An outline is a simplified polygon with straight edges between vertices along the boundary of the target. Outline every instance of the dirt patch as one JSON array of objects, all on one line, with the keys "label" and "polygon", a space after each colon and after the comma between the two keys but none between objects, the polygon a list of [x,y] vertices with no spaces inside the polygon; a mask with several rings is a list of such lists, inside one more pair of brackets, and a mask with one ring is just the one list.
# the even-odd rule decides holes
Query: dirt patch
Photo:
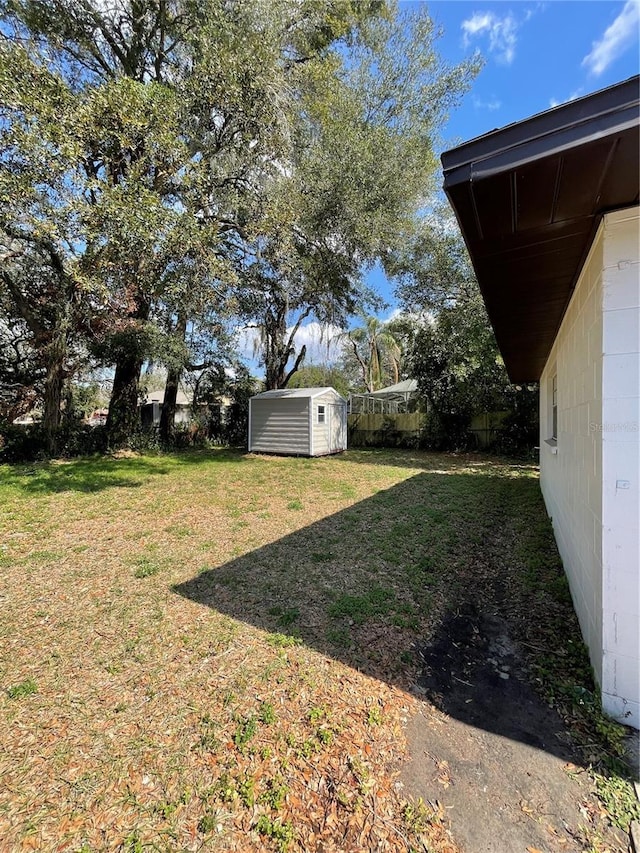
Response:
[{"label": "dirt patch", "polygon": [[421,713],[409,724],[408,737],[412,761],[404,767],[402,776],[406,793],[442,807],[451,823],[453,835],[465,853],[496,853],[578,851],[589,849],[590,840],[597,836],[603,850],[627,851],[627,836],[605,823],[587,772],[578,772],[579,757],[572,750],[570,737],[560,716],[541,699],[528,682],[519,651],[503,618],[481,612],[476,605],[466,605],[446,617],[429,645],[419,651],[424,666],[416,689],[426,698]]}]

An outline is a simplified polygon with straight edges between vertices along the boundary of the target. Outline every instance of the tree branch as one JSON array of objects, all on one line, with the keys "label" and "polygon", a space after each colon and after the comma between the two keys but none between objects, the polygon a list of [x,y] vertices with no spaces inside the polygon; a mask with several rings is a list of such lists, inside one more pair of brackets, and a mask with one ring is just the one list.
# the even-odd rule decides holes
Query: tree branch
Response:
[{"label": "tree branch", "polygon": [[286,387],[290,379],[299,369],[306,356],[306,345],[303,345],[299,353],[293,366],[286,376],[283,383],[282,387]]}]

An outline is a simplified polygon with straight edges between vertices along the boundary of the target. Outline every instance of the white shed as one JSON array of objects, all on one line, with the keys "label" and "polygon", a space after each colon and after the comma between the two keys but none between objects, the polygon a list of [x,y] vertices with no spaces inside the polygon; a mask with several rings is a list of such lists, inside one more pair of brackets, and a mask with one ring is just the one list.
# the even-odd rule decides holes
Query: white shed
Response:
[{"label": "white shed", "polygon": [[347,448],[347,401],[331,387],[297,388],[267,391],[252,397],[249,402],[249,429],[248,448],[250,452],[263,452],[290,455],[317,456],[341,452]]}]

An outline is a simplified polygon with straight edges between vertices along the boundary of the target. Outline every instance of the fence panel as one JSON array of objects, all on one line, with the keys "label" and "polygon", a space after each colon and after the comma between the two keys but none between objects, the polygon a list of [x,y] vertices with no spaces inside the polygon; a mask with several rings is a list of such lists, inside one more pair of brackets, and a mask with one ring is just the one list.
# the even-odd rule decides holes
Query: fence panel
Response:
[{"label": "fence panel", "polygon": [[415,412],[411,413],[383,414],[361,413],[348,415],[348,433],[350,446],[395,446],[405,444],[414,444],[418,439],[425,424],[425,413]]}]

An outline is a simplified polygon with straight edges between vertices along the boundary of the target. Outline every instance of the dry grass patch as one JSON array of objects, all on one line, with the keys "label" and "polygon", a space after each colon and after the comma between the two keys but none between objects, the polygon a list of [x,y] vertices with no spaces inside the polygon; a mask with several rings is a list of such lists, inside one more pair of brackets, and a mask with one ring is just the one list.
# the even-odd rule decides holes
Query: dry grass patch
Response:
[{"label": "dry grass patch", "polygon": [[[372,523],[367,502],[384,516],[386,493],[436,465],[458,465],[443,458],[361,454],[318,460],[265,458],[224,452],[95,460],[1,468],[0,556],[3,615],[0,625],[2,741],[0,811],[0,850],[115,850],[405,850],[430,838],[436,849],[453,849],[439,816],[428,811],[428,820],[410,820],[395,785],[394,769],[403,751],[402,725],[415,701],[405,690],[411,666],[403,658],[424,618],[402,584],[402,574],[367,542]],[[374,594],[362,613],[349,611],[349,601],[373,584]]]},{"label": "dry grass patch", "polygon": [[[409,452],[367,451],[320,459],[279,458],[217,451],[169,456],[86,460],[0,469],[0,679],[0,775],[0,851],[252,851],[456,851],[441,813],[428,805],[403,802],[395,774],[404,750],[403,724],[418,705],[410,691],[416,672],[415,645],[429,637],[444,612],[489,564],[485,552],[490,544],[516,610],[512,619],[526,621],[542,578],[558,579],[557,560],[533,468],[484,459]],[[559,675],[542,675],[540,683],[559,684]],[[566,632],[566,601],[557,621]],[[495,533],[506,524],[511,532],[501,540]],[[532,633],[534,647],[549,640]]]}]

